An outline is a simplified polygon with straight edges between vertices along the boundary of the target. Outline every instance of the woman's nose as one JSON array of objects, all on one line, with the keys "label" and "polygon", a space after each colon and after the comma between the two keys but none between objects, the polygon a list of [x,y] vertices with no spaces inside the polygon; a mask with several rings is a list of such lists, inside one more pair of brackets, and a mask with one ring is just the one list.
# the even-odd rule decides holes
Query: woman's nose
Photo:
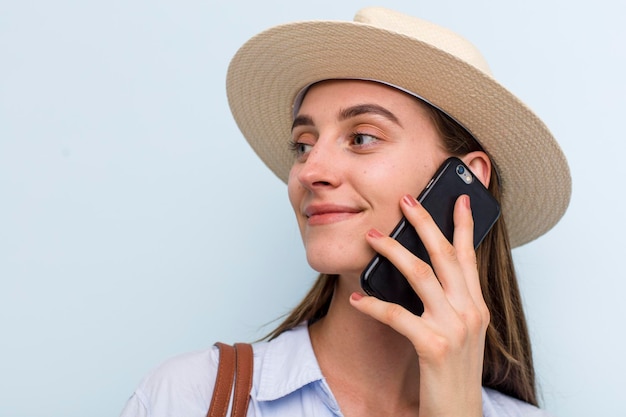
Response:
[{"label": "woman's nose", "polygon": [[336,187],[339,183],[341,166],[339,162],[339,158],[340,150],[334,149],[333,144],[319,139],[309,152],[304,162],[300,163],[299,171],[297,175],[299,182],[305,187],[311,189],[322,187]]}]

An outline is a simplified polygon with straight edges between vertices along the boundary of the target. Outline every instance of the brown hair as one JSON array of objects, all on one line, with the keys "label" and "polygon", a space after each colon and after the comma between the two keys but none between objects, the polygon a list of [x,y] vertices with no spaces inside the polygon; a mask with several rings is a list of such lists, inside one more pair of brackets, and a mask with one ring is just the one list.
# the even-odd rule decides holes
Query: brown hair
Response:
[{"label": "brown hair", "polygon": [[[491,317],[486,336],[483,371],[483,385],[537,406],[534,368],[529,335],[523,309],[503,213],[477,250],[477,259],[483,295]],[[320,274],[313,286],[301,302],[274,331],[267,336],[270,340],[305,321],[312,322],[322,317],[327,313],[334,290],[337,275]],[[443,112],[427,104],[431,117],[442,138],[445,149],[454,155],[459,156],[482,149],[470,133]],[[491,181],[488,188],[497,200],[501,200],[501,192],[496,167],[492,165]]]}]

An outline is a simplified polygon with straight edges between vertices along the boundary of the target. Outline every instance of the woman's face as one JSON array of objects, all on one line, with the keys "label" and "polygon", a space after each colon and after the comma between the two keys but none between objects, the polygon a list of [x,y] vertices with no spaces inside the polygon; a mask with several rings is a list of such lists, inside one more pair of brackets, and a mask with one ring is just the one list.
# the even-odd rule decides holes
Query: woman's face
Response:
[{"label": "woman's face", "polygon": [[288,183],[289,198],[295,212],[305,247],[308,261],[312,268],[322,273],[359,275],[375,253],[365,241],[366,232],[373,227],[389,235],[401,217],[399,202],[404,194],[418,195],[440,165],[448,156],[423,104],[407,94],[392,88],[372,81],[324,81],[309,88],[293,124],[292,139],[296,160],[290,172]]}]

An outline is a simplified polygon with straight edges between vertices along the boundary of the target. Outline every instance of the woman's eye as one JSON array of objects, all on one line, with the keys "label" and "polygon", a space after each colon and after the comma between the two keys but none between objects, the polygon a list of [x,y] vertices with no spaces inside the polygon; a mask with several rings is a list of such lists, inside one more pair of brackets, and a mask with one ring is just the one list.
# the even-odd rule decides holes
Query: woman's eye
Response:
[{"label": "woman's eye", "polygon": [[311,151],[313,145],[308,144],[301,142],[290,141],[289,146],[290,150],[294,153],[296,157],[301,157]]},{"label": "woman's eye", "polygon": [[352,136],[352,141],[354,145],[360,146],[367,145],[378,140],[378,138],[374,136],[366,134],[358,133],[354,133]]}]

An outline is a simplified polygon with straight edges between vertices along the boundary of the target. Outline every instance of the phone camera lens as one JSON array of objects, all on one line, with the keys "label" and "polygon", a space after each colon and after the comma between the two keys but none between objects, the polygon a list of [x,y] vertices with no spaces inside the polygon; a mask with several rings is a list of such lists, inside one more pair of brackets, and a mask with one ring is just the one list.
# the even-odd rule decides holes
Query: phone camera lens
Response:
[{"label": "phone camera lens", "polygon": [[458,165],[456,168],[456,172],[459,177],[467,184],[469,184],[473,182],[473,177],[469,170],[469,169],[464,168],[466,167],[462,165]]}]

